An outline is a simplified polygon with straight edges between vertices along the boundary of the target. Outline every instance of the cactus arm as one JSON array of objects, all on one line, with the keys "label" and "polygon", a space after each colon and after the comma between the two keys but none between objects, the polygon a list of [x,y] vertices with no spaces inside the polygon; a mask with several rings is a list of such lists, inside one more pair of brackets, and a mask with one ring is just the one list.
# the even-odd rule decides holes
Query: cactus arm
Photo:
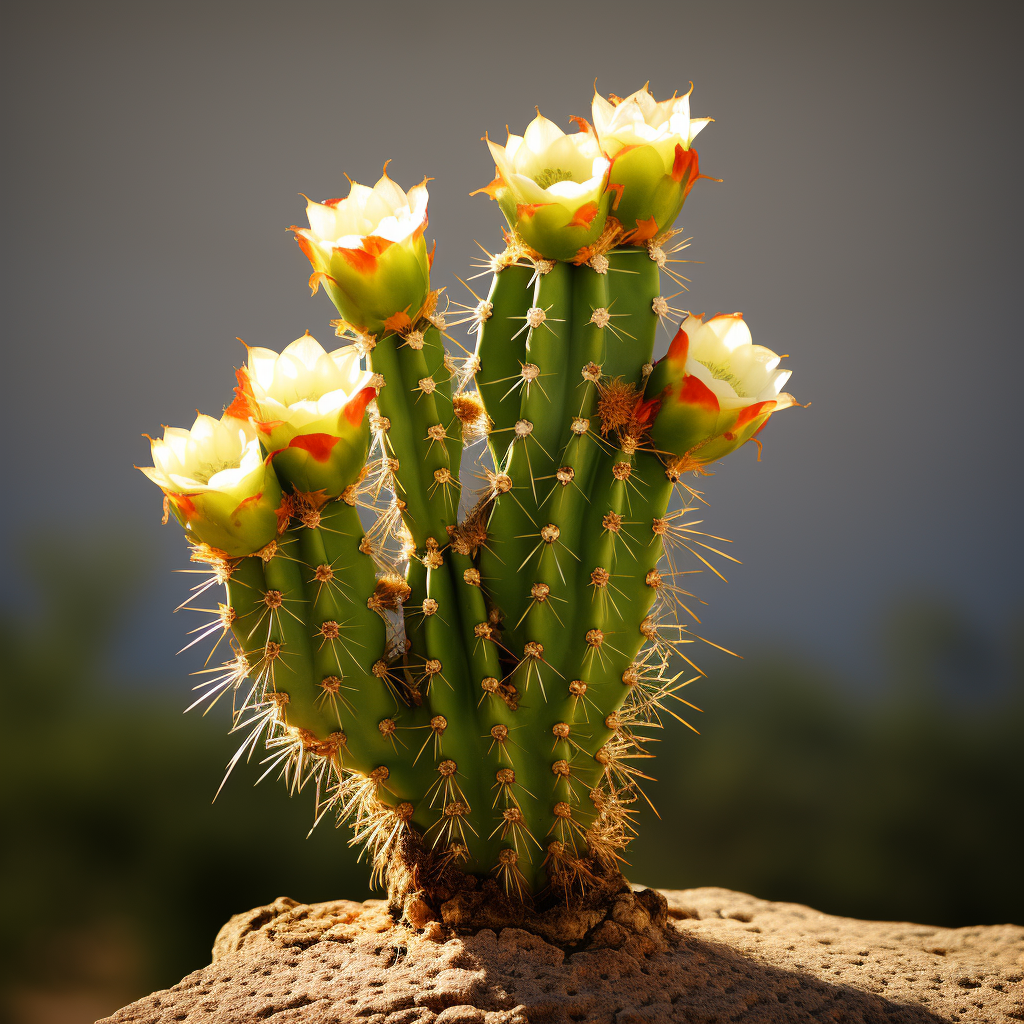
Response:
[{"label": "cactus arm", "polygon": [[608,276],[584,265],[572,268],[572,288],[569,356],[567,362],[567,415],[564,420],[559,449],[564,449],[578,435],[572,428],[574,418],[587,419],[593,416],[597,394],[596,381],[607,347],[607,325],[612,321],[604,316],[610,300]]},{"label": "cactus arm", "polygon": [[225,581],[225,595],[233,633],[236,641],[247,657],[260,644],[254,631],[257,623],[258,609],[263,607],[262,600],[266,587],[262,559],[257,555],[237,559],[231,563]]},{"label": "cactus arm", "polygon": [[561,701],[552,709],[553,727],[560,722],[565,735],[556,748],[556,755],[568,763],[563,779],[567,793],[562,799],[571,807],[572,817],[558,823],[557,839],[571,846],[579,839],[570,821],[586,829],[592,822],[595,813],[586,795],[597,780],[592,770],[592,752],[602,745],[593,740],[603,727],[604,691],[615,688],[608,683],[621,659],[630,615],[622,559],[627,555],[620,524],[629,520],[637,503],[636,484],[632,479],[633,456],[618,449],[601,461],[584,534],[588,538],[578,579],[579,599],[570,642],[569,684]]},{"label": "cactus arm", "polygon": [[404,606],[404,625],[407,642],[407,655],[411,663],[420,664],[428,658],[425,634],[425,621],[422,615],[417,615],[416,611],[423,608],[427,595],[427,569],[419,558],[411,557],[406,568],[406,581],[410,588],[410,595]]},{"label": "cactus arm", "polygon": [[[630,604],[635,582],[633,561],[627,552],[634,542],[622,533],[642,504],[641,489],[647,481],[633,480],[634,454],[615,449],[599,454],[591,447],[591,469],[582,482],[591,502],[574,517],[582,526],[571,536],[580,557],[574,582],[578,596],[568,642],[563,644],[566,683],[559,702],[550,709],[550,727],[566,733],[555,745],[551,758],[558,758],[551,799],[562,802],[562,816],[553,822],[551,835],[576,853],[580,849],[583,831],[595,824],[597,809],[588,795],[597,783],[603,767],[593,758],[611,734],[604,721],[627,695],[620,677],[636,652],[631,645],[641,623]],[[628,247],[609,253],[605,295],[609,322],[602,332],[605,344],[601,370],[604,381],[621,380],[639,387],[649,371],[658,320],[652,305],[660,290],[659,267],[646,251]],[[579,501],[570,486],[559,497],[571,506]],[[585,307],[573,309],[576,323],[585,314]],[[580,445],[588,438],[581,434]]]},{"label": "cactus arm", "polygon": [[[384,434],[384,453],[398,461],[390,473],[393,490],[402,510],[402,519],[411,536],[415,550],[409,559],[406,574],[411,593],[405,609],[405,631],[411,645],[410,654],[414,662],[421,665],[429,659],[423,618],[419,614],[427,597],[427,570],[422,561],[427,536],[443,541],[443,509],[439,511],[428,495],[428,486],[434,483],[420,455],[426,445],[426,423],[417,415],[410,415],[410,409],[421,415],[433,397],[419,392],[423,408],[414,402],[413,385],[427,375],[425,362],[412,368],[420,373],[403,372],[403,357],[413,355],[412,350],[407,347],[399,351],[400,338],[393,334],[377,342],[371,354],[371,366],[384,382],[377,395],[377,407],[388,424]],[[433,452],[434,459],[441,453]]]},{"label": "cactus arm", "polygon": [[395,475],[399,496],[406,506],[403,516],[418,549],[423,549],[429,536],[444,545],[447,538],[446,526],[456,520],[458,505],[458,482],[453,475],[451,481],[440,482],[434,474],[443,469],[450,473],[448,451],[444,442],[432,440],[427,433],[429,426],[441,425],[434,397],[436,383],[429,373],[423,351],[411,348],[396,334],[389,334],[378,340],[371,354],[371,366],[383,379],[384,385],[378,393],[377,404],[380,411],[391,422],[386,437],[399,462]]},{"label": "cactus arm", "polygon": [[[381,671],[385,654],[386,624],[382,614],[370,608],[368,602],[376,586],[376,572],[372,558],[359,549],[364,531],[356,509],[341,500],[326,505],[318,529],[302,529],[301,538],[307,563],[314,565],[307,585],[315,625],[331,615],[341,628],[339,641],[322,643],[317,655],[317,668],[322,676],[339,675],[342,687],[336,700],[346,735],[346,766],[365,775],[382,764],[389,768],[389,778],[380,798],[417,802],[425,787],[425,772],[416,769],[404,754],[426,717],[422,709],[406,705],[388,686],[386,679],[373,672],[376,665]],[[329,566],[340,585],[333,587],[317,579],[316,568],[321,565]],[[381,731],[381,722],[395,721],[396,732]],[[325,561],[313,563],[312,559],[322,557]]]},{"label": "cactus arm", "polygon": [[636,681],[626,674],[638,652],[648,639],[641,630],[641,625],[649,614],[663,584],[658,569],[664,550],[664,531],[658,528],[663,522],[673,490],[672,481],[666,474],[664,465],[655,453],[646,450],[637,452],[633,476],[638,485],[638,491],[633,499],[631,521],[622,527],[629,539],[618,550],[616,584],[622,593],[621,637],[604,676],[609,683],[595,694],[598,710],[599,727],[594,732],[592,752],[596,751],[611,736],[611,730],[600,726],[605,717],[619,709]]},{"label": "cactus arm", "polygon": [[402,510],[402,518],[410,532],[417,548],[422,548],[431,520],[427,505],[426,487],[421,480],[421,467],[413,455],[417,447],[416,426],[408,415],[405,405],[408,398],[393,343],[378,342],[372,354],[372,368],[381,379],[376,401],[380,413],[388,422],[384,434],[384,447],[388,459],[397,460],[397,467],[392,463],[390,473],[395,485],[393,489]]},{"label": "cactus arm", "polygon": [[[473,623],[463,623],[451,562],[448,527],[455,524],[458,507],[458,480],[449,467],[450,453],[446,443],[429,437],[430,428],[440,423],[436,398],[437,390],[424,352],[431,352],[437,366],[437,347],[418,349],[402,342],[398,334],[380,338],[372,354],[374,368],[388,383],[377,400],[382,413],[392,421],[388,436],[399,462],[395,477],[404,496],[410,488],[404,469],[410,467],[420,489],[416,503],[406,499],[407,524],[418,549],[415,557],[426,566],[426,598],[433,610],[425,615],[426,604],[409,609],[420,616],[425,661],[413,666],[413,673],[421,677],[427,689],[431,717],[442,716],[446,725],[436,733],[437,743],[416,762],[436,765],[437,771],[449,759],[459,767],[457,774],[435,803],[441,817],[428,833],[428,842],[442,845],[458,842],[468,848],[466,867],[470,870],[487,870],[485,851],[489,840],[481,832],[477,816],[487,807],[487,788],[475,767],[484,760],[486,748],[475,714],[465,712],[477,701],[468,654]],[[466,812],[446,817],[446,809],[465,806]],[[399,383],[398,391],[387,394],[391,383]],[[396,434],[395,422],[401,421],[405,429]],[[426,377],[435,385],[423,388]]]},{"label": "cactus arm", "polygon": [[536,367],[537,378],[531,381],[524,370],[520,417],[532,424],[532,431],[526,439],[525,449],[529,454],[528,468],[537,487],[531,487],[530,498],[538,508],[544,496],[540,481],[549,480],[557,467],[563,435],[569,424],[565,397],[568,385],[570,347],[572,338],[574,266],[556,261],[546,272],[539,268],[530,317],[543,318],[539,324],[530,319],[525,352],[528,367]]},{"label": "cactus arm", "polygon": [[436,382],[435,403],[441,425],[445,428],[445,444],[448,455],[447,465],[455,481],[459,481],[463,446],[462,425],[453,409],[453,365],[446,351],[440,330],[432,324],[424,328],[424,356],[428,375]]},{"label": "cactus arm", "polygon": [[476,384],[491,425],[488,442],[497,473],[493,495],[494,503],[487,526],[488,538],[476,557],[484,588],[500,613],[504,645],[517,657],[521,652],[521,644],[516,648],[514,629],[528,602],[516,587],[507,585],[515,580],[529,548],[523,549],[523,541],[538,530],[538,525],[530,515],[519,493],[527,484],[523,478],[517,486],[510,473],[521,464],[514,458],[521,443],[516,437],[513,427],[520,418],[521,396],[521,374],[526,361],[527,313],[533,298],[532,280],[536,272],[529,266],[512,264],[495,273],[485,304],[481,311],[476,352]]},{"label": "cactus arm", "polygon": [[594,360],[602,358],[605,342],[600,315],[595,322],[595,311],[605,308],[608,300],[607,277],[586,266],[573,268],[571,336],[567,372],[573,387],[562,426],[562,444],[558,470],[537,517],[553,537],[552,525],[557,531],[557,539],[544,546],[532,580],[548,590],[539,589],[525,620],[526,634],[544,644],[548,665],[562,676],[561,687],[569,681],[564,675],[570,648],[563,636],[571,635],[579,601],[581,565],[579,553],[592,483],[602,450],[592,418],[595,408],[598,368]]},{"label": "cactus arm", "polygon": [[525,362],[526,336],[523,319],[531,303],[533,267],[525,265],[512,264],[495,273],[487,297],[476,316],[479,322],[475,355],[477,389],[493,427],[487,439],[495,465],[501,465],[512,440],[512,429],[519,418],[520,395],[516,385]]},{"label": "cactus arm", "polygon": [[[568,642],[561,645],[567,683],[590,685],[583,666],[586,659],[593,661],[596,657],[586,638],[591,628],[611,632],[614,605],[624,603],[620,593],[626,576],[613,565],[623,545],[618,533],[606,527],[608,513],[625,523],[631,521],[630,504],[638,495],[637,484],[616,479],[613,470],[616,463],[632,464],[632,459],[607,442],[598,443],[592,428],[570,440],[565,452],[567,465],[575,455],[573,481],[553,492],[552,513],[566,529],[566,543],[579,555],[572,584],[577,594]],[[643,249],[625,248],[609,252],[607,273],[600,274],[586,267],[578,268],[573,313],[573,330],[580,338],[583,350],[593,352],[599,341],[604,345],[601,368],[602,380],[609,382],[620,376],[627,383],[639,384],[653,348],[657,318],[651,305],[659,290],[659,269]],[[558,711],[560,721],[571,723],[593,717],[593,695],[565,693]],[[606,309],[608,318],[598,340],[593,318],[593,309]],[[610,574],[607,586],[595,586],[590,574],[603,567]],[[594,401],[593,391],[582,393]]]},{"label": "cactus arm", "polygon": [[[470,771],[479,770],[485,798],[489,789],[497,793],[474,809],[473,819],[479,832],[480,865],[486,872],[492,868],[503,847],[517,850],[521,869],[528,869],[538,847],[524,835],[511,833],[504,825],[501,813],[508,808],[522,804],[519,795],[531,791],[535,767],[516,744],[515,694],[500,685],[503,676],[496,631],[489,621],[486,601],[480,586],[467,581],[465,574],[477,572],[469,555],[453,551],[451,557],[464,622],[462,642],[469,655],[471,677],[477,695],[470,708],[464,707],[460,713],[473,717],[477,724],[479,740]],[[514,781],[506,781],[509,767],[514,771]]]},{"label": "cactus arm", "polygon": [[647,518],[648,503],[644,483],[639,479],[634,456],[617,451],[594,500],[591,527],[597,534],[597,543],[588,548],[587,570],[598,582],[588,580],[591,598],[587,605],[590,612],[587,629],[599,629],[605,638],[598,647],[591,644],[580,665],[581,676],[588,684],[590,734],[600,734],[602,719],[620,703],[621,673],[639,648],[638,626],[651,604],[642,591],[638,593],[635,572],[642,556],[639,539],[631,535],[631,528]]},{"label": "cactus arm", "polygon": [[[531,639],[524,630],[523,617],[531,603],[531,582],[547,546],[541,533],[544,522],[539,509],[555,479],[563,420],[567,414],[563,397],[569,348],[572,305],[572,267],[558,262],[544,273],[538,271],[531,310],[523,315],[529,325],[523,373],[520,412],[504,469],[511,483],[511,490],[497,495],[488,527],[488,544],[481,554],[480,566],[490,595],[503,614],[504,644],[516,658],[523,657],[525,644]],[[531,681],[538,679],[536,664],[526,660],[515,684],[524,695]]]},{"label": "cactus arm", "polygon": [[[384,652],[384,629],[376,629],[377,623],[361,621],[352,614],[356,606],[351,592],[371,594],[375,583],[356,578],[340,551],[332,558],[327,552],[321,527],[301,527],[288,531],[295,538],[302,562],[308,605],[308,624],[314,632],[314,679],[321,687],[318,701],[336,729],[344,730],[342,711],[353,707],[349,699],[353,684],[348,678],[360,665],[354,653],[364,647],[376,652]],[[343,529],[345,525],[337,514],[332,514],[329,529]],[[317,580],[318,575],[325,578],[322,583]],[[366,714],[372,714],[371,708],[365,708]]]},{"label": "cactus arm", "polygon": [[[608,773],[608,742],[618,735],[628,747],[627,741],[637,742],[618,714],[626,702],[634,708],[649,695],[640,693],[646,673],[660,676],[658,651],[650,667],[633,661],[642,647],[651,639],[642,626],[658,595],[658,580],[657,567],[663,552],[663,534],[654,525],[664,517],[672,492],[672,483],[666,476],[664,465],[655,453],[643,449],[636,453],[631,477],[638,489],[630,491],[631,521],[623,524],[622,533],[614,545],[606,542],[598,557],[614,557],[615,570],[610,585],[616,586],[615,605],[605,602],[602,615],[595,618],[609,635],[602,647],[603,658],[593,658],[588,672],[586,697],[590,700],[588,729],[578,735],[577,756],[571,767],[572,776],[581,791],[590,791],[591,799],[573,805],[573,817],[588,829],[597,820],[601,798],[593,799],[602,775]],[[639,709],[639,720],[658,719],[649,709]],[[659,685],[656,679],[648,679],[645,687],[653,691]],[[622,783],[609,777],[613,791]],[[633,752],[645,757],[640,746]],[[629,712],[627,718],[635,717],[637,712]]]},{"label": "cactus arm", "polygon": [[[521,834],[506,829],[501,812],[522,802],[515,794],[530,791],[530,764],[515,754],[514,741],[495,739],[495,735],[511,736],[515,720],[507,685],[499,689],[503,674],[499,651],[499,629],[489,619],[487,604],[481,586],[473,581],[477,572],[468,547],[455,541],[448,557],[462,621],[462,646],[468,654],[470,678],[477,699],[459,713],[476,720],[478,743],[468,755],[470,769],[464,760],[458,778],[481,764],[484,785],[496,790],[496,798],[486,799],[490,794],[484,788],[484,800],[473,808],[472,819],[479,834],[469,848],[476,854],[475,869],[490,871],[503,849],[514,849],[523,868],[528,870],[540,847]],[[515,386],[522,368],[526,335],[523,318],[528,304],[531,266],[510,266],[495,275],[487,301],[477,312],[480,323],[475,357],[478,388],[486,410],[495,421],[496,435],[500,440],[502,427],[512,427],[518,417],[519,393]],[[516,764],[514,782],[507,781],[510,764]],[[481,371],[481,352],[488,367]],[[461,449],[461,423],[457,439]],[[486,372],[499,379],[491,382]]]},{"label": "cactus arm", "polygon": [[298,539],[291,530],[278,542],[277,551],[263,566],[266,584],[265,603],[280,602],[276,610],[269,606],[264,620],[268,641],[280,644],[280,653],[265,655],[264,664],[273,692],[287,695],[286,716],[289,724],[323,738],[336,729],[328,713],[319,700],[322,691],[315,677],[313,640],[305,621],[308,611],[304,577],[309,567],[301,561]]},{"label": "cactus arm", "polygon": [[254,677],[263,658],[267,632],[259,628],[261,616],[265,611],[264,596],[267,589],[262,558],[258,555],[241,558],[232,563],[225,582],[225,598],[236,646],[239,668],[246,668],[246,674],[252,676],[254,694],[263,688]]},{"label": "cactus arm", "polygon": [[[554,793],[560,777],[552,773],[552,763],[562,760],[559,722],[552,710],[562,702],[569,681],[565,674],[565,631],[573,619],[578,598],[574,584],[578,570],[577,541],[586,500],[586,480],[597,458],[595,438],[573,431],[590,410],[594,399],[594,373],[584,378],[582,369],[601,353],[602,329],[592,322],[593,312],[607,300],[606,280],[592,270],[559,263],[538,279],[533,308],[544,312],[545,320],[531,327],[526,354],[528,366],[537,368],[538,376],[524,388],[520,417],[533,426],[520,451],[513,453],[512,483],[528,482],[518,493],[538,526],[527,539],[527,558],[519,560],[525,570],[510,579],[527,603],[521,624],[513,622],[508,632],[514,654],[524,653],[510,679],[521,695],[516,717],[518,727],[540,749],[531,771],[530,790],[536,798],[523,804],[524,828],[543,848],[558,830]],[[546,876],[542,863],[533,862],[527,867],[530,883],[539,888]],[[563,484],[566,466],[581,473],[584,487]],[[521,467],[526,454],[529,479],[522,482]]]},{"label": "cactus arm", "polygon": [[603,374],[609,378],[622,377],[626,382],[640,385],[644,367],[649,366],[652,358],[658,320],[653,308],[654,299],[660,294],[660,271],[657,263],[644,248],[627,247],[614,250],[608,254],[609,303],[608,309],[618,334],[606,332],[607,344],[606,356],[602,364]]}]

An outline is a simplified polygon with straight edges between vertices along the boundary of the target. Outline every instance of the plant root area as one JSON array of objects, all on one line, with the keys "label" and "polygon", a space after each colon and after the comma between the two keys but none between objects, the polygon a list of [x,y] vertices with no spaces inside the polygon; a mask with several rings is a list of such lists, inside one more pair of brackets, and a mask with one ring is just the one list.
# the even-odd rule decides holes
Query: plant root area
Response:
[{"label": "plant root area", "polygon": [[[869,922],[827,915],[801,905],[771,902],[721,888],[618,893],[588,927],[573,926],[576,942],[557,944],[559,926],[551,918],[546,937],[519,927],[478,927],[480,913],[448,915],[453,920],[421,920],[416,927],[379,900],[302,905],[286,898],[232,918],[217,936],[211,965],[117,1012],[100,1024],[247,1024],[253,1022],[328,1024],[559,1024],[572,1021],[617,1024],[834,1021],[933,1024],[944,1022],[999,1024],[1024,1021],[1024,928],[1008,924],[951,929],[903,923]],[[473,918],[470,928],[455,921]]]}]

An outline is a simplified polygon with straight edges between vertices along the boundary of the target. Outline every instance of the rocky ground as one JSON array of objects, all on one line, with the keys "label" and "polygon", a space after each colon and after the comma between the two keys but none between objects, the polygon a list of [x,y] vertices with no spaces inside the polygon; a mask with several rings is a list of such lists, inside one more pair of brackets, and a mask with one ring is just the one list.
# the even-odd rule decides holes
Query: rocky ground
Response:
[{"label": "rocky ground", "polygon": [[568,952],[525,931],[509,928],[456,936],[437,921],[416,932],[394,923],[381,900],[300,905],[286,898],[233,918],[218,934],[211,964],[172,987],[126,1006],[101,1024],[244,1024],[272,1019],[274,1024],[348,1024],[555,1024],[579,1022],[724,1024],[799,1021],[988,1024],[1024,1021],[1024,927],[1005,925],[949,929],[904,923],[870,922],[830,916],[801,905],[770,902],[720,888],[664,891],[670,917],[666,938],[630,938],[619,947]]}]

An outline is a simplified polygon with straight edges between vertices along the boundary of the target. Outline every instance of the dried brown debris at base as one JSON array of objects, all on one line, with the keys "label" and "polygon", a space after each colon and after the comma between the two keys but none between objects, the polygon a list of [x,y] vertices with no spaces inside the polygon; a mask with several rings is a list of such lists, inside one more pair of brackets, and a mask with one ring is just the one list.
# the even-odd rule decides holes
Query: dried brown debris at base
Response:
[{"label": "dried brown debris at base", "polygon": [[173,987],[127,1006],[102,1024],[193,1024],[320,1021],[377,1024],[639,1024],[683,1021],[695,1024],[843,1021],[847,1024],[941,1024],[1007,1024],[1024,1020],[1024,928],[1010,925],[952,929],[902,923],[868,922],[826,915],[801,905],[770,902],[722,889],[707,888],[655,894],[669,917],[663,946],[645,950],[635,943],[571,952],[521,928],[484,929],[465,935],[434,920],[417,929],[396,920],[384,900],[340,901],[309,906],[285,898],[235,917],[219,932],[212,964]]},{"label": "dried brown debris at base", "polygon": [[586,869],[587,886],[550,891],[535,905],[508,895],[496,877],[480,880],[459,870],[457,862],[437,858],[411,833],[404,834],[386,872],[389,911],[393,919],[419,930],[436,922],[449,934],[471,934],[481,930],[511,927],[526,930],[561,948],[571,950],[639,944],[641,951],[665,947],[668,918],[663,898],[654,890],[634,891],[615,865],[595,861],[577,862]]}]

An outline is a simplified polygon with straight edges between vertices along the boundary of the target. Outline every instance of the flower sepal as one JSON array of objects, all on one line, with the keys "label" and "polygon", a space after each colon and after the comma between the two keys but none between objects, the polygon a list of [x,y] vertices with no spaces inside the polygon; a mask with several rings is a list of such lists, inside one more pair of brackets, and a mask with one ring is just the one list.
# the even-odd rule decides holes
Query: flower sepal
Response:
[{"label": "flower sepal", "polygon": [[662,156],[653,146],[639,145],[621,149],[612,161],[609,176],[609,190],[617,193],[617,202],[613,212],[623,226],[625,236],[620,244],[642,244],[654,239],[671,227],[678,217],[691,188],[700,176],[698,154],[695,149],[684,150],[677,142],[671,166],[666,173]]},{"label": "flower sepal", "polygon": [[[364,413],[367,404],[376,397],[375,388],[365,388],[349,401],[339,417],[334,417],[329,430],[320,431],[308,430],[293,437],[280,447],[274,447],[275,442],[269,435],[265,443],[278,476],[299,492],[322,492],[326,498],[337,497],[349,486],[358,480],[367,455],[370,439],[369,426]],[[270,435],[281,432],[277,425],[260,423],[261,434],[267,428]]]}]

